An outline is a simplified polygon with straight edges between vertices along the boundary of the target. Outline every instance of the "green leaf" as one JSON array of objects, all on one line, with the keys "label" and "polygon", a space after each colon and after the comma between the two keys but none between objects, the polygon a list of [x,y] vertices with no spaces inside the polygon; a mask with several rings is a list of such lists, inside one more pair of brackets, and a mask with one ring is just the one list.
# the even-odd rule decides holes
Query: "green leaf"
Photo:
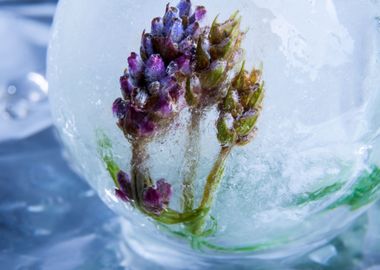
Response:
[{"label": "green leaf", "polygon": [[374,167],[371,172],[364,173],[357,181],[353,186],[350,193],[337,201],[330,206],[329,206],[327,210],[334,209],[338,207],[345,206],[345,205],[350,206],[351,210],[356,210],[360,208],[369,204],[374,201],[378,198],[378,194],[380,190],[380,168]]},{"label": "green leaf", "polygon": [[309,192],[302,195],[295,199],[295,204],[298,205],[303,205],[312,202],[317,201],[333,194],[337,192],[342,188],[344,184],[340,182],[332,184],[326,187],[321,188],[313,192]]}]

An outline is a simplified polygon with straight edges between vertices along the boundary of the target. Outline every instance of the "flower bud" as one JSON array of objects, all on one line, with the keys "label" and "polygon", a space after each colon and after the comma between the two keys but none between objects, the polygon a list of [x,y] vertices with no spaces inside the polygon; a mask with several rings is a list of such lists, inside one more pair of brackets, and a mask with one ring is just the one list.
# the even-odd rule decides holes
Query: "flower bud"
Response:
[{"label": "flower bud", "polygon": [[198,43],[196,53],[196,69],[197,71],[201,71],[207,69],[210,65],[210,60],[211,58],[208,51],[209,46],[207,40],[203,37],[201,36],[198,41]]},{"label": "flower bud", "polygon": [[146,78],[151,82],[159,80],[165,75],[165,65],[160,55],[156,54],[155,55],[151,55],[149,59],[146,64],[145,75]]},{"label": "flower bud", "polygon": [[114,102],[112,108],[113,113],[118,119],[122,119],[125,118],[128,110],[128,106],[127,102],[120,98],[117,98]]},{"label": "flower bud", "polygon": [[221,84],[225,78],[225,72],[227,63],[224,61],[214,61],[211,65],[209,70],[205,72],[201,73],[200,78],[202,86],[202,88],[206,89],[210,89],[216,87]]},{"label": "flower bud", "polygon": [[163,18],[164,28],[164,34],[166,34],[170,33],[170,31],[175,19],[179,18],[179,12],[177,8],[175,7],[168,7],[166,12]]},{"label": "flower bud", "polygon": [[227,94],[220,106],[220,111],[226,112],[230,112],[233,117],[237,117],[242,113],[244,109],[242,105],[240,103],[238,94],[236,90],[234,90],[230,89]]},{"label": "flower bud", "polygon": [[230,145],[235,143],[237,137],[235,132],[233,128],[234,119],[231,115],[231,114],[226,113],[228,114],[221,114],[216,124],[217,130],[217,137],[221,145],[224,146]]},{"label": "flower bud", "polygon": [[184,31],[182,21],[182,20],[177,18],[175,19],[174,19],[170,32],[170,37],[173,42],[177,43],[181,41],[183,37],[184,33]]},{"label": "flower bud", "polygon": [[159,117],[164,118],[168,118],[172,115],[173,111],[173,104],[171,98],[167,96],[161,96],[156,103],[155,110],[156,113]]},{"label": "flower bud", "polygon": [[233,127],[229,129],[222,125],[223,122],[217,124],[218,130],[223,135],[218,135],[219,140],[223,144],[230,139],[228,132],[234,131],[236,135],[235,140],[233,143],[239,145],[244,145],[250,142],[255,134],[257,121],[261,111],[261,108],[264,95],[264,84],[260,82],[261,76],[261,71],[255,69],[249,74],[244,68],[244,62],[238,74],[233,79],[227,94],[219,106],[220,116],[223,119],[228,114],[233,117]]},{"label": "flower bud", "polygon": [[237,131],[238,136],[242,137],[246,136],[252,131],[256,124],[258,117],[258,112],[254,110],[250,110],[246,112],[234,122],[234,126],[236,133]]},{"label": "flower bud", "polygon": [[143,32],[142,37],[140,51],[141,56],[144,61],[145,61],[154,53],[153,46],[152,35],[148,33]]},{"label": "flower bud", "polygon": [[181,17],[181,18],[185,16],[188,17],[190,15],[191,7],[191,1],[189,0],[181,0],[179,4],[178,3],[177,8],[179,11],[179,17]]},{"label": "flower bud", "polygon": [[165,179],[161,179],[156,183],[156,187],[150,187],[146,188],[143,194],[143,205],[146,210],[154,214],[159,215],[168,207],[172,193],[171,185],[164,180]]},{"label": "flower bud", "polygon": [[193,77],[187,79],[186,84],[186,90],[185,97],[186,101],[189,106],[196,107],[199,103],[200,95],[202,90],[199,78],[195,75],[191,76]]},{"label": "flower bud", "polygon": [[211,43],[213,44],[217,44],[221,43],[224,39],[230,37],[234,31],[238,30],[240,26],[241,17],[238,17],[238,13],[235,13],[234,15],[230,17],[231,18],[222,24],[217,23],[217,19],[216,17],[211,27],[209,37]]},{"label": "flower bud", "polygon": [[164,28],[163,19],[159,17],[156,18],[152,20],[151,29],[151,34],[154,36],[161,36],[163,34]]},{"label": "flower bud", "polygon": [[141,78],[143,70],[144,70],[144,64],[136,53],[132,52],[130,56],[128,57],[129,73],[133,78]]},{"label": "flower bud", "polygon": [[132,83],[132,80],[130,79],[128,74],[126,74],[120,77],[120,82],[121,90],[123,98],[127,100],[130,99],[131,95],[132,95],[136,88]]},{"label": "flower bud", "polygon": [[205,7],[203,6],[197,6],[193,14],[189,19],[189,23],[191,24],[197,21],[201,21],[206,15],[207,11]]},{"label": "flower bud", "polygon": [[118,187],[115,191],[116,196],[120,199],[126,202],[128,202],[132,200],[133,199],[132,192],[132,188],[130,179],[128,175],[128,174],[121,170],[120,170],[117,175],[117,179],[116,179],[119,185],[119,189]]}]

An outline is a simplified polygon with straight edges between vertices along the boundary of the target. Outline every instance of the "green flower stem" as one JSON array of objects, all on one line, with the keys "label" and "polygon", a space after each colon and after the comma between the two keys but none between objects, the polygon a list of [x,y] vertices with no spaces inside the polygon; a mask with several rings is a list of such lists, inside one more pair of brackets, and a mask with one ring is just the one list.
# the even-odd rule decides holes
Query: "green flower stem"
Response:
[{"label": "green flower stem", "polygon": [[[224,173],[225,165],[227,159],[232,150],[233,146],[226,146],[221,148],[219,155],[210,173],[207,178],[207,181],[205,185],[202,200],[199,208],[206,209],[210,209],[214,199],[215,194],[223,177]],[[206,216],[196,221],[192,224],[189,227],[192,233],[196,235],[201,234],[207,215]]]},{"label": "green flower stem", "polygon": [[196,176],[196,170],[197,170],[200,158],[200,125],[203,114],[201,110],[194,108],[191,112],[191,120],[188,129],[189,136],[188,138],[185,156],[185,169],[183,179],[182,209],[185,212],[191,211],[194,207],[194,184]]},{"label": "green flower stem", "polygon": [[149,176],[149,172],[145,164],[148,156],[147,154],[146,147],[147,143],[145,141],[137,139],[132,140],[132,151],[131,170],[132,174],[131,181],[132,186],[133,198],[136,204],[139,205],[141,204],[143,198],[142,198],[144,187],[152,184]]}]

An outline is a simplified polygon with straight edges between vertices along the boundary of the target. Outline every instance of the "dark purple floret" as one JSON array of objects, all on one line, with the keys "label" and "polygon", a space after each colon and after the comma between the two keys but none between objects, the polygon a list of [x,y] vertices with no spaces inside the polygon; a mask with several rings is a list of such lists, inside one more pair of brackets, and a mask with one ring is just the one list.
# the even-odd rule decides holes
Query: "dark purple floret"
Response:
[{"label": "dark purple floret", "polygon": [[169,118],[173,111],[173,107],[172,102],[168,96],[161,96],[156,104],[156,106],[155,110],[158,115],[163,118]]},{"label": "dark purple floret", "polygon": [[166,12],[163,18],[164,28],[164,34],[166,34],[170,33],[171,28],[175,19],[179,18],[179,12],[177,8],[175,7],[168,7]]},{"label": "dark purple floret", "polygon": [[133,93],[133,91],[137,88],[132,84],[132,80],[130,79],[128,74],[126,74],[120,77],[120,81],[121,91],[124,99],[128,100]]},{"label": "dark purple floret", "polygon": [[146,209],[147,210],[157,215],[160,215],[163,210],[168,206],[172,192],[170,183],[166,183],[164,179],[160,179],[156,184],[156,187],[149,187],[144,191],[143,198],[143,204]]},{"label": "dark purple floret", "polygon": [[163,34],[164,27],[163,20],[162,18],[158,17],[154,19],[153,20],[151,26],[151,31],[152,35],[157,36],[159,36]]},{"label": "dark purple floret", "polygon": [[140,78],[144,69],[144,64],[138,55],[134,52],[132,52],[130,56],[128,58],[129,71],[130,75],[134,78]]},{"label": "dark purple floret", "polygon": [[183,27],[182,20],[176,18],[173,22],[170,33],[170,37],[173,42],[177,43],[181,41],[183,37],[184,33],[184,29]]},{"label": "dark purple floret", "polygon": [[202,20],[206,15],[207,11],[205,7],[203,6],[197,6],[195,11],[191,17],[189,19],[190,24],[194,23],[194,22]]},{"label": "dark purple floret", "polygon": [[164,77],[165,73],[165,65],[162,59],[159,54],[154,54],[153,56],[152,54],[146,64],[145,75],[146,79],[151,82],[157,81]]},{"label": "dark purple floret", "polygon": [[154,52],[153,47],[152,35],[148,33],[144,33],[146,32],[144,31],[142,36],[140,52],[141,52],[141,57],[145,60],[149,58],[153,53]]},{"label": "dark purple floret", "polygon": [[157,185],[157,189],[161,196],[162,202],[165,204],[169,204],[170,198],[172,194],[172,189],[170,184],[165,182],[165,180],[164,179],[160,179],[156,184]]},{"label": "dark purple floret", "polygon": [[132,188],[130,179],[128,175],[124,171],[120,170],[117,175],[117,181],[119,185],[119,188],[114,190],[116,191],[115,192],[116,196],[124,201],[128,201],[132,200]]},{"label": "dark purple floret", "polygon": [[128,110],[128,106],[126,102],[121,98],[119,98],[115,100],[112,107],[113,114],[119,119],[121,119],[125,118],[126,115]]},{"label": "dark purple floret", "polygon": [[191,1],[189,0],[181,0],[179,4],[178,3],[177,8],[179,11],[179,15],[182,19],[183,16],[188,16],[190,15],[191,7]]}]

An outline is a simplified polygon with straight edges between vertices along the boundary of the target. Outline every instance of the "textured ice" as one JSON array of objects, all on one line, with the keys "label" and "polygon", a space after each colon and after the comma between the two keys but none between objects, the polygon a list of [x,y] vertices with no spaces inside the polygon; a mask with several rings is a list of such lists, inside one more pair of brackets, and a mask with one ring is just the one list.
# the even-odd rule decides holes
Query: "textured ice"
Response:
[{"label": "textured ice", "polygon": [[[289,203],[298,195],[340,181],[352,183],[360,172],[379,162],[379,157],[372,153],[379,143],[373,135],[378,129],[380,117],[374,111],[378,103],[379,39],[378,25],[375,18],[379,15],[379,1],[267,1],[262,0],[244,1],[195,1],[208,7],[208,23],[218,14],[224,19],[238,9],[243,17],[243,27],[250,28],[244,44],[247,54],[247,64],[251,66],[263,63],[267,95],[257,137],[248,147],[234,149],[212,213],[217,218],[220,230],[216,238],[218,243],[230,245],[251,243],[273,237],[298,226],[300,233],[307,233],[309,224],[299,228],[307,216],[321,208],[321,202],[307,207],[288,208]],[[130,51],[138,50],[141,30],[149,28],[151,18],[161,15],[166,1],[149,0],[145,1],[84,1],[62,0],[55,27],[49,62],[49,80],[52,91],[52,103],[55,116],[65,138],[84,175],[106,202],[133,219],[137,223],[144,223],[137,213],[132,214],[129,207],[119,205],[112,194],[113,184],[96,152],[96,130],[101,129],[113,140],[116,161],[124,168],[128,168],[131,156],[129,145],[116,126],[110,108],[113,101],[119,94],[118,78],[126,65],[126,59]],[[173,206],[178,207],[183,162],[187,112],[184,112],[176,126],[167,137],[150,145],[150,165],[154,178],[166,177],[173,185],[176,195]],[[202,126],[202,148],[197,188],[199,194],[218,150],[214,126],[215,112],[210,110]],[[320,229],[321,234],[346,221],[347,213],[343,212],[330,217],[331,226],[322,227],[326,220],[315,221],[314,228]]]}]

